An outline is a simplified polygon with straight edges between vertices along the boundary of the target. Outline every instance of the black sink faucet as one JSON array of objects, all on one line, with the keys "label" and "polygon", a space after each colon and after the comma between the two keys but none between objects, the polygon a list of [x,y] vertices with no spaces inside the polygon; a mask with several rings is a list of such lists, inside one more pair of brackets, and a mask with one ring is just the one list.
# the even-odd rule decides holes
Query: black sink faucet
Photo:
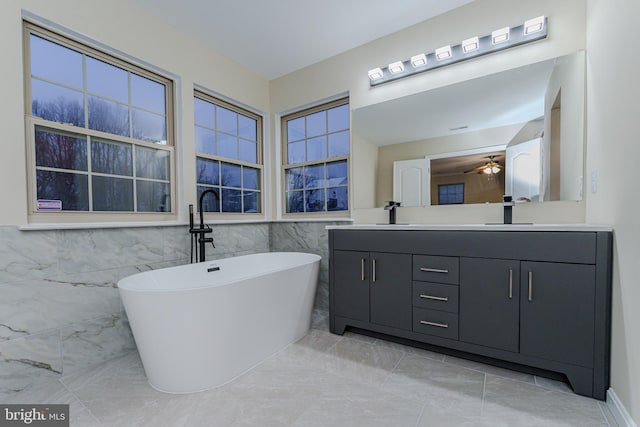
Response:
[{"label": "black sink faucet", "polygon": [[396,224],[396,208],[400,206],[401,202],[390,201],[386,202],[388,203],[384,208],[385,210],[389,210],[389,224]]},{"label": "black sink faucet", "polygon": [[192,263],[193,261],[193,247],[197,241],[196,259],[200,262],[204,262],[206,258],[205,247],[205,243],[211,243],[215,247],[212,237],[205,237],[205,234],[212,233],[212,229],[207,225],[204,224],[204,214],[203,199],[207,193],[212,193],[218,201],[220,200],[217,192],[212,189],[207,189],[201,193],[199,200],[199,206],[198,204],[200,219],[199,228],[194,228],[193,223],[193,218],[192,205],[190,205],[190,226],[189,233],[193,236],[192,243]]},{"label": "black sink faucet", "polygon": [[504,224],[512,224],[512,210],[515,203],[512,199],[512,195],[505,195],[503,196],[504,218]]}]

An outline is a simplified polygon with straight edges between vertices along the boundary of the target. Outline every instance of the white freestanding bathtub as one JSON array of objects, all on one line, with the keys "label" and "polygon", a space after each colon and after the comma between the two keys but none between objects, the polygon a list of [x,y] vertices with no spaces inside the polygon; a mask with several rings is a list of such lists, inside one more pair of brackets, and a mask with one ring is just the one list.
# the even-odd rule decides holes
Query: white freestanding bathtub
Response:
[{"label": "white freestanding bathtub", "polygon": [[[201,391],[222,385],[256,365],[287,345],[303,337],[309,330],[321,256],[312,254],[279,252],[248,255],[139,273],[120,280],[118,286],[144,368],[151,386],[160,391],[172,393],[185,393]],[[206,271],[218,267],[218,271]]]}]

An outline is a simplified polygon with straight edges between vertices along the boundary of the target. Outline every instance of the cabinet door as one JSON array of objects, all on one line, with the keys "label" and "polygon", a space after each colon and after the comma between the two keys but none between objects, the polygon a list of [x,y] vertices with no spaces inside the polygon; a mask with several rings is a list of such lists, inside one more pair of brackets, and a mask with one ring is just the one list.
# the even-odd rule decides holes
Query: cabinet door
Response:
[{"label": "cabinet door", "polygon": [[522,262],[521,267],[521,297],[520,352],[527,355],[588,367],[593,367],[594,345],[594,310],[595,288],[595,266],[587,265],[535,262]]},{"label": "cabinet door", "polygon": [[371,268],[370,285],[370,296],[371,306],[370,319],[371,323],[408,330],[412,330],[412,260],[411,255],[386,253],[370,253]]},{"label": "cabinet door", "polygon": [[476,258],[461,258],[460,262],[459,327],[459,339],[466,342],[515,352],[519,351],[519,294],[520,262],[512,260],[486,259]]},{"label": "cabinet door", "polygon": [[333,298],[335,315],[352,319],[369,322],[369,252],[363,252],[341,251],[337,250],[333,252],[334,260],[333,259],[334,272],[334,296]]}]

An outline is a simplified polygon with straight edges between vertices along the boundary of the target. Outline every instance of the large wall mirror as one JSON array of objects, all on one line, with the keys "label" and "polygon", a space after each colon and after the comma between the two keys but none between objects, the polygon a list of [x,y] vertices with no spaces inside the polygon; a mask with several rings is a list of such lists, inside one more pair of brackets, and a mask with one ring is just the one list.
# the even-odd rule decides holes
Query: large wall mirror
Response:
[{"label": "large wall mirror", "polygon": [[[503,194],[511,194],[517,199],[528,202],[582,199],[584,150],[585,62],[584,50],[572,54],[354,110],[352,114],[354,138],[378,146],[375,198],[375,206],[381,206],[404,188],[419,188],[423,197],[406,197],[404,206],[423,205],[500,202]],[[417,185],[407,186],[401,183],[404,170],[409,170],[408,179],[421,180]],[[358,159],[354,159],[356,169],[373,166],[357,163]],[[421,168],[427,174],[415,173],[416,167]]]}]

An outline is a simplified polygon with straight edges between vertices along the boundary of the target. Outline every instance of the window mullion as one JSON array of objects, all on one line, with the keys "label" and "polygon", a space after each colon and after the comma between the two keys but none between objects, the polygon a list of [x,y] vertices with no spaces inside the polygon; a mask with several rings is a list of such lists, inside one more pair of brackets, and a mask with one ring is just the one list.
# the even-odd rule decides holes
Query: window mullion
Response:
[{"label": "window mullion", "polygon": [[138,213],[138,209],[137,202],[138,201],[137,194],[137,178],[138,180],[137,171],[137,162],[136,158],[137,154],[137,148],[134,144],[131,148],[132,150],[132,183],[133,187],[132,191],[133,197],[133,211]]},{"label": "window mullion", "polygon": [[88,182],[88,192],[89,208],[89,212],[93,212],[93,183],[92,176],[93,178],[92,165],[92,157],[93,137],[88,135],[87,136],[87,154],[88,158],[87,160]]}]

